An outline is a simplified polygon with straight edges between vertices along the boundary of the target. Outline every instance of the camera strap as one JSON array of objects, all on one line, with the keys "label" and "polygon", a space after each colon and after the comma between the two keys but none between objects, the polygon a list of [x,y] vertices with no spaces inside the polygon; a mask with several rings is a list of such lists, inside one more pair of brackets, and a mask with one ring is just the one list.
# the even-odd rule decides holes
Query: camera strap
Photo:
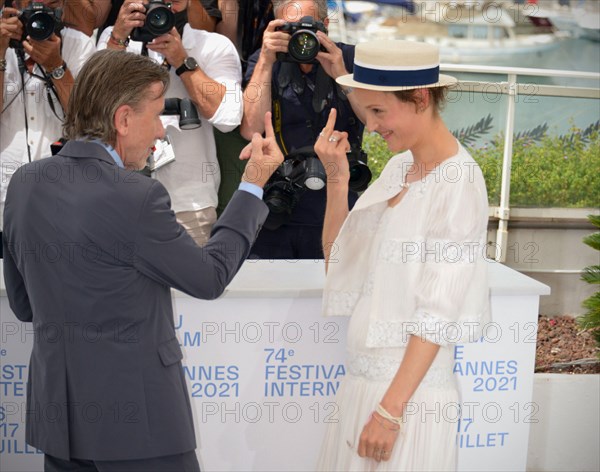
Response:
[{"label": "camera strap", "polygon": [[[313,93],[312,104],[313,110],[296,110],[291,112],[299,113],[305,112],[306,118],[306,126],[312,133],[315,140],[320,130],[318,127],[322,119],[321,114],[327,103],[327,97],[330,96],[329,92],[331,85],[325,80],[329,78],[320,65],[316,64],[316,82],[303,73],[297,63],[282,62],[277,76],[275,85],[272,89],[272,95],[274,130],[277,141],[285,155],[289,154],[289,150],[285,143],[283,136],[283,117],[282,98],[286,88],[289,86],[295,95],[300,96],[304,94],[307,88]],[[323,96],[323,91],[317,92],[322,87],[325,91]],[[318,79],[323,74],[324,78]]]},{"label": "camera strap", "polygon": [[[17,97],[22,94],[22,98],[24,118],[25,135],[28,157],[28,161],[32,163],[31,150],[29,142],[29,130],[27,109],[26,102],[26,84],[30,81],[25,79],[26,75],[40,79],[45,85],[48,101],[51,110],[61,123],[65,120],[58,116],[51,93],[51,90],[59,103],[58,95],[50,77],[46,73],[37,63],[34,63],[31,73],[28,71],[27,62],[23,48],[15,48],[14,50],[16,55],[19,69],[19,74],[21,78],[21,89],[9,103],[2,109],[3,114],[12,104]],[[37,66],[40,70],[42,75],[34,74],[33,69]],[[62,51],[62,43],[61,48]]]},{"label": "camera strap", "polygon": [[273,112],[274,130],[275,136],[279,146],[283,152],[284,156],[290,154],[286,146],[283,138],[282,129],[282,119],[281,102],[278,97],[272,99],[273,107]]},{"label": "camera strap", "polygon": [[314,85],[309,77],[306,77],[307,84],[311,89],[313,93],[312,104],[313,110],[319,117],[329,101],[331,104],[333,97],[333,93],[335,86],[332,78],[328,76],[324,69],[319,64],[317,67],[316,77]]},{"label": "camera strap", "polygon": [[[41,75],[35,74],[33,71],[28,73],[31,77],[39,78],[44,84],[46,91],[49,107],[50,105],[51,110],[58,120],[62,122],[64,121],[64,117],[62,119],[57,113],[52,96],[52,93],[56,99],[62,110],[62,105],[59,99],[58,94],[50,76],[46,73],[40,65],[36,63],[33,68],[37,67],[40,71]],[[25,93],[24,88],[22,93]],[[64,115],[64,109],[62,114]]]},{"label": "camera strap", "polygon": [[30,144],[29,143],[29,132],[27,110],[26,103],[25,80],[26,67],[24,50],[21,48],[17,48],[15,52],[17,56],[18,64],[21,80],[21,86],[22,84],[21,92],[23,95],[23,110],[24,114],[25,134],[28,157],[28,162],[31,163],[32,161]]}]

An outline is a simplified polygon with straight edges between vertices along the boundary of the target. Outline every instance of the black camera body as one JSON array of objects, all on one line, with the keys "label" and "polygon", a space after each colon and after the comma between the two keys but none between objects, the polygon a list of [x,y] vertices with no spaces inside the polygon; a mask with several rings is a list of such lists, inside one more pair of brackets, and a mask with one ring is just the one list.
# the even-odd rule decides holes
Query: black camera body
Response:
[{"label": "black camera body", "polygon": [[311,146],[308,146],[297,150],[287,156],[283,163],[277,168],[265,186],[263,199],[269,209],[269,214],[264,224],[267,229],[274,230],[289,221],[292,212],[305,189],[318,190],[325,186],[326,178],[325,170]]},{"label": "black camera body", "polygon": [[156,38],[169,32],[175,25],[175,16],[171,8],[171,4],[167,3],[162,0],[151,0],[144,6],[146,13],[144,26],[140,27],[134,28],[131,34],[131,39],[135,41],[145,42],[149,42]]},{"label": "black camera body", "polygon": [[288,47],[288,53],[277,52],[277,60],[284,62],[311,63],[315,63],[317,54],[321,51],[327,51],[321,44],[315,32],[321,31],[327,34],[327,29],[323,22],[314,20],[312,16],[305,16],[298,22],[288,22],[281,26],[276,28],[276,31],[282,31],[290,34],[291,36]]},{"label": "black camera body", "polygon": [[[286,157],[284,161],[275,171],[265,186],[263,199],[269,209],[269,214],[263,226],[270,230],[275,230],[288,221],[303,192],[307,189],[312,190],[319,190],[325,187],[327,176],[327,172],[316,155],[313,148],[309,146],[295,151]],[[367,159],[366,153],[359,148],[352,148],[347,154],[350,170],[349,189],[359,192],[365,190],[372,177],[371,172],[366,163]]]},{"label": "black camera body", "polygon": [[62,9],[53,9],[46,6],[41,2],[33,2],[21,11],[18,17],[23,25],[23,34],[19,41],[12,39],[9,43],[9,47],[16,48],[22,48],[22,43],[28,36],[34,40],[41,41],[46,40],[51,37],[54,32],[58,32],[62,26],[61,20],[62,14]]}]

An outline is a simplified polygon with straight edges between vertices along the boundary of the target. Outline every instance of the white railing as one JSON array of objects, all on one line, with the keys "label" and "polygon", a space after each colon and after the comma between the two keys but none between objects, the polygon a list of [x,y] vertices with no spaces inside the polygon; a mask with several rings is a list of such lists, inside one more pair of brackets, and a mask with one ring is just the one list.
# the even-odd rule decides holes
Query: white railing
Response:
[{"label": "white railing", "polygon": [[478,81],[460,81],[459,89],[475,93],[494,93],[507,95],[507,116],[504,131],[504,147],[502,173],[500,203],[498,207],[492,207],[492,214],[499,219],[496,242],[496,250],[495,259],[500,262],[505,262],[508,233],[508,223],[510,216],[510,207],[509,202],[515,116],[517,98],[520,93],[530,94],[534,85],[537,95],[545,96],[577,98],[600,99],[600,87],[585,87],[545,85],[518,82],[518,76],[565,78],[574,79],[587,79],[600,84],[600,73],[555,70],[471,65],[441,64],[441,70],[445,72],[474,73],[499,75],[505,77],[505,81],[492,82]]},{"label": "white railing", "polygon": [[[507,95],[507,116],[504,128],[504,147],[500,202],[499,206],[490,208],[491,214],[499,220],[497,234],[495,259],[500,262],[505,262],[510,212],[509,201],[515,115],[517,97],[521,94],[529,96],[534,86],[536,96],[600,99],[600,73],[543,69],[536,69],[517,67],[507,67],[459,64],[441,64],[441,70],[445,72],[487,74],[504,77],[497,82],[473,81],[460,81],[460,88],[469,92],[491,94],[497,93]],[[594,81],[596,87],[584,87],[547,85],[518,82],[518,76],[562,78],[578,80],[582,79]],[[348,43],[348,33],[342,7],[342,1],[330,1],[330,33],[332,27],[341,42]]]}]

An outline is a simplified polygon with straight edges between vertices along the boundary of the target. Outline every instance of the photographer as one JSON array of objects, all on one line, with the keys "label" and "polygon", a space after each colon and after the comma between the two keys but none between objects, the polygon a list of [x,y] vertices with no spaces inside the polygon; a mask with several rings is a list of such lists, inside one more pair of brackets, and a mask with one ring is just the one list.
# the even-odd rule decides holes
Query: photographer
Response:
[{"label": "photographer", "polygon": [[[11,176],[21,165],[50,155],[50,145],[62,135],[61,125],[75,77],[85,62],[95,52],[94,43],[89,37],[79,31],[62,25],[59,10],[63,5],[63,1],[49,0],[33,3],[28,0],[9,2],[1,9],[0,24],[0,109],[0,233],[6,191]],[[29,21],[34,15],[42,21]]]},{"label": "photographer", "polygon": [[[350,144],[357,149],[361,147],[363,128],[350,89],[343,89],[334,82],[337,77],[353,71],[354,47],[331,41],[324,31],[329,23],[326,0],[310,1],[283,1],[273,1],[275,19],[266,28],[261,49],[255,52],[249,59],[245,76],[244,111],[241,133],[247,139],[255,132],[263,133],[264,126],[260,118],[268,111],[273,111],[273,122],[278,142],[287,159],[296,151],[314,145],[320,131],[326,122],[329,111],[333,108],[338,110],[336,129],[348,132]],[[323,258],[321,240],[326,198],[325,190],[307,190],[301,189],[288,221],[275,229],[266,224],[251,252],[253,257],[272,259],[314,259]],[[289,61],[288,47],[294,24],[309,15],[318,22],[314,29],[322,49],[312,62]],[[357,192],[350,192],[348,197],[350,206],[357,200]]]},{"label": "photographer", "polygon": [[[157,5],[126,0],[121,8],[115,25],[104,30],[98,44],[99,49],[107,48],[132,52],[145,55],[168,68],[171,79],[165,98],[191,99],[201,120],[201,126],[197,129],[186,130],[181,128],[176,117],[162,117],[167,137],[165,146],[176,159],[155,171],[155,176],[169,191],[177,218],[198,244],[202,245],[207,241],[217,217],[218,192],[220,181],[220,172],[217,160],[213,126],[223,132],[229,132],[240,124],[242,115],[241,84],[241,67],[238,55],[232,42],[220,34],[194,29],[188,23],[187,12],[188,0],[172,0],[170,9],[174,14],[175,26],[163,34],[151,38],[144,32],[142,41],[136,40],[147,19],[146,11],[149,5],[153,8]],[[159,8],[168,8],[163,4]]]}]

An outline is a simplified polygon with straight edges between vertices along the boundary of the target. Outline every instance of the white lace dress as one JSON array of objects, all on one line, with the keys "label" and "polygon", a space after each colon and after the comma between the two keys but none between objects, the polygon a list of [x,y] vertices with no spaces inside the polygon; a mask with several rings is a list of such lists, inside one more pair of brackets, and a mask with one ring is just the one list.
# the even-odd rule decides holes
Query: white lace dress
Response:
[{"label": "white lace dress", "polygon": [[[453,374],[454,343],[466,341],[464,333],[456,333],[465,321],[472,324],[486,321],[488,293],[477,297],[473,291],[487,291],[487,280],[483,274],[480,256],[458,257],[455,251],[442,261],[429,244],[447,231],[455,245],[484,240],[487,221],[487,199],[483,179],[448,188],[464,195],[459,187],[475,185],[476,190],[468,199],[484,191],[476,203],[477,211],[462,208],[465,220],[450,218],[449,222],[465,228],[466,233],[460,235],[438,223],[445,218],[435,215],[437,207],[430,201],[444,198],[444,210],[449,211],[447,189],[442,189],[449,184],[432,176],[411,186],[402,201],[393,208],[388,207],[387,199],[399,190],[385,187],[388,177],[399,181],[397,171],[412,157],[407,153],[391,160],[371,194],[364,193],[369,204],[358,204],[353,218],[349,217],[340,234],[336,265],[330,265],[328,277],[341,278],[341,284],[327,284],[324,299],[325,315],[351,315],[347,344],[347,373],[336,396],[336,402],[339,408],[338,421],[328,425],[317,465],[319,471],[447,471],[456,469],[456,439],[460,397]],[[369,417],[383,397],[403,358],[410,334],[415,334],[441,345],[435,360],[411,399],[404,415],[404,421],[389,461],[377,463],[372,458],[360,458],[357,452],[360,434]],[[348,275],[359,258],[356,247],[349,253],[343,250],[357,242],[368,253],[361,272],[364,277]],[[461,147],[459,154],[448,161],[473,161]],[[423,243],[423,254],[416,254],[416,240]],[[447,304],[456,305],[456,311],[442,308]],[[466,296],[479,301],[464,302]],[[473,226],[468,219],[481,220]],[[441,296],[443,302],[431,300]]]}]

